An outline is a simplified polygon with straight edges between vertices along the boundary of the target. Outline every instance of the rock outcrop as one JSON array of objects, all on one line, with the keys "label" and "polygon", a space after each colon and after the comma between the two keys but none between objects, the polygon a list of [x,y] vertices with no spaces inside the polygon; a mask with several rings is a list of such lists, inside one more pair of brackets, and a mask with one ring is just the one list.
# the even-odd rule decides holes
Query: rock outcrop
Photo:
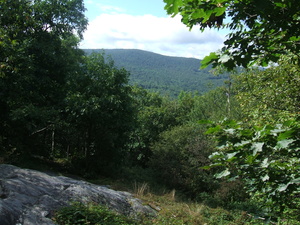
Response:
[{"label": "rock outcrop", "polygon": [[76,201],[84,203],[93,202],[104,205],[114,210],[119,213],[130,216],[147,215],[155,215],[155,211],[148,206],[142,204],[141,200],[134,198],[130,193],[112,190],[104,186],[95,185],[81,180],[76,180],[68,177],[58,176],[27,169],[22,169],[13,165],[0,164],[0,224],[3,225],[55,225],[51,219],[55,211],[61,207],[68,206],[72,201]]}]

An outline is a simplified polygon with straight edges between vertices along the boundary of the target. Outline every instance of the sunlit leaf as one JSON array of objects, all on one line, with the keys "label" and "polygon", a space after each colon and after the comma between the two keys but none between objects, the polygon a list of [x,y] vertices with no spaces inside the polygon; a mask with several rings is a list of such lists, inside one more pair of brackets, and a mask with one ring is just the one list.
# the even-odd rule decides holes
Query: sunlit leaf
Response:
[{"label": "sunlit leaf", "polygon": [[276,190],[280,192],[282,192],[286,190],[290,184],[290,183],[286,184],[280,184],[278,188]]},{"label": "sunlit leaf", "polygon": [[263,168],[267,168],[269,166],[270,162],[267,161],[270,159],[266,158],[262,161],[261,166]]},{"label": "sunlit leaf", "polygon": [[227,55],[223,55],[219,58],[218,62],[223,63],[224,63],[228,62],[231,58],[231,56]]},{"label": "sunlit leaf", "polygon": [[228,153],[226,156],[227,160],[232,160],[233,159],[235,155],[237,155],[238,152],[234,152],[232,153]]},{"label": "sunlit leaf", "polygon": [[284,139],[282,140],[277,142],[277,146],[275,147],[280,148],[287,148],[289,144],[293,143],[295,140],[289,139]]},{"label": "sunlit leaf", "polygon": [[261,178],[263,180],[261,181],[266,181],[270,179],[268,178],[270,178],[268,174],[267,174]]},{"label": "sunlit leaf", "polygon": [[253,155],[256,155],[258,151],[259,152],[262,152],[264,144],[264,142],[257,142],[253,143],[251,147],[252,147],[253,151]]},{"label": "sunlit leaf", "polygon": [[230,171],[227,169],[223,171],[222,172],[215,175],[215,176],[217,179],[228,176],[229,174],[230,176]]},{"label": "sunlit leaf", "polygon": [[207,67],[208,65],[214,61],[216,61],[219,57],[215,52],[211,52],[213,53],[209,53],[211,54],[205,57],[204,58],[201,62],[201,67],[199,68],[203,69]]},{"label": "sunlit leaf", "polygon": [[206,132],[206,134],[210,134],[218,132],[222,130],[222,129],[220,125],[217,125],[217,126],[209,128]]}]

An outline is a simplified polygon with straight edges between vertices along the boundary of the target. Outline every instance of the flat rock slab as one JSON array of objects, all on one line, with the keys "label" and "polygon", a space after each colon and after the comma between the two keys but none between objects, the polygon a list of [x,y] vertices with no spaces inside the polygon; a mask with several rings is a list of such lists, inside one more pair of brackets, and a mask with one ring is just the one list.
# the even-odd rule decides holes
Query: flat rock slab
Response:
[{"label": "flat rock slab", "polygon": [[99,204],[104,205],[113,210],[121,214],[128,216],[136,217],[140,215],[155,215],[155,211],[147,205],[143,205],[141,200],[133,197],[133,195],[127,192],[116,191],[103,186],[101,186],[63,176],[57,176],[33,170],[25,169],[10,165],[0,164],[0,225],[55,225],[51,219],[57,209],[66,206],[75,201],[85,203],[93,202]]}]

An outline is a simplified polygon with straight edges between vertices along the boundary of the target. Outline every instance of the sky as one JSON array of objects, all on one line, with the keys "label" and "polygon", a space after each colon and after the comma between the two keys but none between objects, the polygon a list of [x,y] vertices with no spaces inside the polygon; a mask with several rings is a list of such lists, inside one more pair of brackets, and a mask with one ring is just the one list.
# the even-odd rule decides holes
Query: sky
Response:
[{"label": "sky", "polygon": [[86,15],[89,21],[89,25],[84,35],[84,40],[80,43],[80,48],[99,49],[139,49],[158,53],[163,55],[183,57],[191,57],[201,59],[208,54],[221,48],[225,38],[225,33],[213,29],[202,32],[196,27],[190,31],[180,20],[180,15],[172,18],[168,15],[164,9],[165,3],[161,0],[84,0],[86,10]]}]

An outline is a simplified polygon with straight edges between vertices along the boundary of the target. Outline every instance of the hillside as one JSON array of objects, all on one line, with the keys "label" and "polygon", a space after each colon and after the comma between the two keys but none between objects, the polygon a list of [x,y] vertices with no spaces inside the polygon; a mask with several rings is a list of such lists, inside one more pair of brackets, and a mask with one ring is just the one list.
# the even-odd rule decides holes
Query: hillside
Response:
[{"label": "hillside", "polygon": [[123,67],[130,72],[130,84],[137,84],[145,88],[153,91],[157,91],[163,94],[167,94],[171,96],[176,96],[182,91],[196,91],[200,93],[204,93],[213,88],[222,85],[227,77],[226,75],[216,76],[209,72],[210,68],[200,70],[200,60],[194,58],[174,57],[166,56],[142,50],[124,49],[99,49],[95,50],[87,49],[84,51],[89,54],[92,52],[101,52],[105,51],[106,55],[111,56],[114,61],[116,66],[120,68]]}]

